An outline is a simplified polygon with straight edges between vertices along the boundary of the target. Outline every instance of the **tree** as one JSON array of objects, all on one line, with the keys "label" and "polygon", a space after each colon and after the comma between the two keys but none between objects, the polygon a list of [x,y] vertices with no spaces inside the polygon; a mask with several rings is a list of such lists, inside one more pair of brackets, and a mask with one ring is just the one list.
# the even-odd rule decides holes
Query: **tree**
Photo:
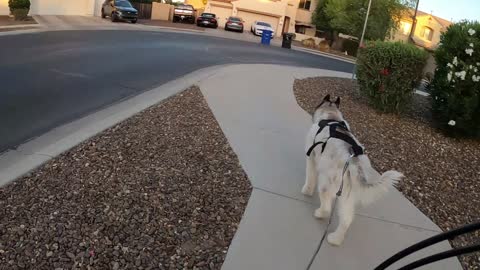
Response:
[{"label": "tree", "polygon": [[[357,37],[361,36],[368,5],[368,0],[320,0],[312,18],[313,23],[317,26],[317,29],[322,30],[338,32]],[[372,40],[383,40],[389,35],[391,30],[396,28],[403,12],[413,5],[416,0],[372,0],[372,4],[369,17],[365,38]]]}]

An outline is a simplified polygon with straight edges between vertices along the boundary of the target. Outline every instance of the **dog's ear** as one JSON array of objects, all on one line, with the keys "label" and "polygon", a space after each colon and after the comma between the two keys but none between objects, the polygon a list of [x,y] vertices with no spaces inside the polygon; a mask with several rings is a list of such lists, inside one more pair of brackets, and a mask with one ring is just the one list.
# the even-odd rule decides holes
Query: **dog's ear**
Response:
[{"label": "dog's ear", "polygon": [[335,104],[338,109],[340,105],[340,97],[337,97],[337,98],[334,103]]},{"label": "dog's ear", "polygon": [[328,94],[324,97],[323,102],[329,101],[327,102],[330,102],[330,94]]}]

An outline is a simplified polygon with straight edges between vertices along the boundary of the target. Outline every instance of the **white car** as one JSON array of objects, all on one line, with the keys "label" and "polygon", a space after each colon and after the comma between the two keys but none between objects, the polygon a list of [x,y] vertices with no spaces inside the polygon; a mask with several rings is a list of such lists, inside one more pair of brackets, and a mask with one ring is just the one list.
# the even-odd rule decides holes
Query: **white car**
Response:
[{"label": "white car", "polygon": [[272,32],[272,38],[274,37],[275,33],[274,34],[274,30],[272,27],[269,23],[259,21],[255,21],[252,25],[251,27],[251,31],[254,35],[261,36],[264,30],[268,30]]}]

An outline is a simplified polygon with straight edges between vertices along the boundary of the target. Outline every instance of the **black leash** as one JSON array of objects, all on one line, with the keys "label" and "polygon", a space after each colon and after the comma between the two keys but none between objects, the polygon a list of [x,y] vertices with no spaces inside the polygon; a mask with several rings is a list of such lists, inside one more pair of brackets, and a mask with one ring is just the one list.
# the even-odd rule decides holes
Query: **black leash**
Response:
[{"label": "black leash", "polygon": [[353,153],[346,162],[343,169],[340,188],[339,189],[336,194],[336,195],[331,211],[330,217],[325,230],[323,234],[320,242],[316,249],[316,250],[309,263],[306,269],[306,270],[310,269],[318,253],[322,246],[328,232],[328,230],[331,224],[335,211],[336,205],[338,198],[342,195],[343,191],[344,181],[344,176],[347,170],[351,160],[354,155]]}]

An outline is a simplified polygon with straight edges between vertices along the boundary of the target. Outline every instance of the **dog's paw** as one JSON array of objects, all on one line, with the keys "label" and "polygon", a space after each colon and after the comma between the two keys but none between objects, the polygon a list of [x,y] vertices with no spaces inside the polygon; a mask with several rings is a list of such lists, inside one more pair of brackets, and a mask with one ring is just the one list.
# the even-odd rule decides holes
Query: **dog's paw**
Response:
[{"label": "dog's paw", "polygon": [[308,196],[312,196],[314,192],[314,188],[308,185],[304,185],[301,192],[303,192],[301,193]]},{"label": "dog's paw", "polygon": [[330,233],[327,237],[327,239],[328,243],[334,246],[339,246],[343,243],[344,237],[345,236],[334,233]]},{"label": "dog's paw", "polygon": [[321,208],[319,208],[315,210],[314,215],[316,218],[320,219],[324,219],[329,217],[330,213],[327,211]]}]

